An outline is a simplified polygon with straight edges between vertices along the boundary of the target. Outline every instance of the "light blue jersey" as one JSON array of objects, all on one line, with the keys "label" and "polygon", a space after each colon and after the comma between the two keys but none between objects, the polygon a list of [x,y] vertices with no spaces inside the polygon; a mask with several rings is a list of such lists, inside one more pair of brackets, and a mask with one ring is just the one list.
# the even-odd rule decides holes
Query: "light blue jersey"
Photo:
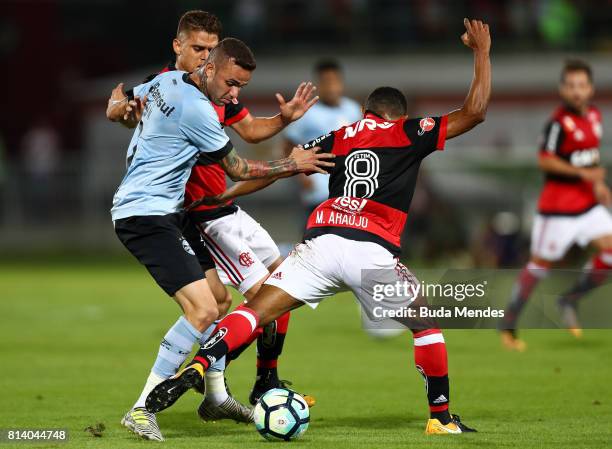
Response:
[{"label": "light blue jersey", "polygon": [[[285,133],[285,137],[294,144],[304,144],[316,138],[329,132],[353,123],[361,119],[362,115],[361,109],[358,103],[346,97],[342,97],[338,106],[332,107],[319,102],[314,105],[303,117],[289,126]],[[313,183],[313,189],[303,193],[302,200],[307,206],[316,205],[328,199],[328,187],[329,175],[316,173],[310,176]]]},{"label": "light blue jersey", "polygon": [[232,148],[231,143],[222,128],[217,114],[208,99],[189,78],[186,72],[172,71],[158,75],[152,80],[134,88],[134,95],[148,97],[141,122],[135,131],[127,152],[127,172],[114,196],[111,212],[113,220],[134,216],[165,215],[180,211],[183,206],[185,186],[197,157],[200,152],[206,152],[212,159],[221,160]]}]

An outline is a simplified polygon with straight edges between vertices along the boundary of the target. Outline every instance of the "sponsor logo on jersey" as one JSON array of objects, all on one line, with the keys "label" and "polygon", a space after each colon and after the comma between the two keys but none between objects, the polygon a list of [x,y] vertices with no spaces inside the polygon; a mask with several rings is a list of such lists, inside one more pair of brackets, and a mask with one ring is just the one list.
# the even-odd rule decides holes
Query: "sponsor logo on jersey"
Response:
[{"label": "sponsor logo on jersey", "polygon": [[[175,109],[175,107],[170,107],[170,105],[166,103],[159,89],[160,83],[158,82],[151,86],[147,95],[147,102],[145,107],[153,104],[157,106],[162,114],[163,114],[167,117],[169,117]],[[149,114],[150,114],[150,109],[148,110]]]},{"label": "sponsor logo on jersey", "polygon": [[195,253],[188,242],[187,241],[184,237],[181,237],[180,239],[182,246],[185,251],[186,252],[191,255],[195,255]]},{"label": "sponsor logo on jersey", "polygon": [[328,133],[313,140],[304,145],[304,149],[310,149],[316,146],[320,143],[325,139],[330,136],[331,136],[331,133]]},{"label": "sponsor logo on jersey", "polygon": [[420,129],[417,134],[421,136],[426,132],[428,132],[432,130],[435,126],[435,122],[432,118],[428,117],[421,119],[419,123]]},{"label": "sponsor logo on jersey", "polygon": [[362,212],[368,201],[367,199],[348,197],[350,196],[343,196],[335,199],[332,204],[332,208],[346,213],[353,214],[358,214]]},{"label": "sponsor logo on jersey", "polygon": [[248,268],[254,264],[254,261],[250,253],[251,252],[242,252],[239,256],[238,260],[239,260],[240,265],[241,265]]},{"label": "sponsor logo on jersey", "polygon": [[209,349],[212,347],[222,339],[227,333],[227,328],[223,327],[222,327],[212,336],[209,339],[202,347],[204,349]]},{"label": "sponsor logo on jersey", "polygon": [[580,167],[588,167],[596,165],[599,163],[600,159],[599,148],[588,148],[590,149],[579,150],[573,151],[570,156],[570,162],[573,166]]},{"label": "sponsor logo on jersey", "polygon": [[343,139],[355,137],[357,133],[363,131],[364,127],[372,131],[376,130],[377,128],[384,129],[388,129],[394,126],[394,123],[384,122],[376,122],[374,119],[364,118],[358,122],[353,126],[347,126],[345,129],[345,133]]},{"label": "sponsor logo on jersey", "polygon": [[271,276],[273,279],[282,280],[282,272],[276,272],[271,275]]}]

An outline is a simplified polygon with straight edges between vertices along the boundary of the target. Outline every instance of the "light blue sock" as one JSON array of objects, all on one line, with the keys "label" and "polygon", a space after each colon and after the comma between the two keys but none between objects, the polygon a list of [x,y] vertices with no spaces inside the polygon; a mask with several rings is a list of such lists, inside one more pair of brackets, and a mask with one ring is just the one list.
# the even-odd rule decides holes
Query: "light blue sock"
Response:
[{"label": "light blue sock", "polygon": [[[226,359],[225,356],[218,360],[213,364],[209,367],[207,371],[212,372],[223,372],[225,369],[225,363]],[[200,338],[200,345],[203,345],[206,341],[212,334],[219,322],[219,320],[217,320],[203,332]]]},{"label": "light blue sock", "polygon": [[166,334],[160,345],[158,354],[152,369],[152,372],[163,378],[168,378],[174,375],[190,353],[194,344],[202,337],[201,333],[189,323],[185,317],[182,315]]}]

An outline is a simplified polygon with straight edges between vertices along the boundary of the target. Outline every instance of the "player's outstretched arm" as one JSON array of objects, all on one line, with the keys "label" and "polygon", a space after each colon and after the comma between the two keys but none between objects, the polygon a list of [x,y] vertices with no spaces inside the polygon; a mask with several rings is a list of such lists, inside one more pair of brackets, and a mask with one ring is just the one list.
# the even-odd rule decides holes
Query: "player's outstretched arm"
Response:
[{"label": "player's outstretched arm", "polygon": [[106,115],[108,119],[114,122],[118,122],[130,129],[135,128],[141,119],[146,99],[141,101],[140,97],[136,97],[132,100],[129,100],[123,89],[123,83],[119,83],[113,90],[107,104]]},{"label": "player's outstretched arm", "polygon": [[330,153],[317,153],[318,147],[306,150],[301,147],[295,147],[289,157],[272,161],[262,161],[242,159],[233,148],[219,163],[230,178],[234,181],[267,178],[276,178],[282,175],[291,175],[299,173],[307,172],[328,173],[323,169],[333,167],[335,163],[328,161],[336,156]]},{"label": "player's outstretched arm", "polygon": [[539,156],[538,165],[542,171],[553,174],[569,176],[576,176],[586,181],[594,183],[605,181],[606,171],[604,167],[577,167],[558,156],[554,154],[543,154]]},{"label": "player's outstretched arm", "polygon": [[205,196],[200,198],[189,205],[184,209],[189,210],[201,205],[214,206],[223,204],[236,198],[250,194],[263,189],[272,184],[277,180],[281,178],[293,176],[293,174],[287,173],[273,178],[253,179],[255,180],[239,181],[222,193],[214,196]]},{"label": "player's outstretched arm", "polygon": [[491,41],[488,25],[481,21],[464,19],[466,31],[461,37],[462,42],[474,52],[474,74],[470,89],[462,107],[458,110],[452,112],[448,115],[447,132],[447,139],[455,137],[468,131],[480,123],[484,121],[491,94],[491,67],[489,54]]},{"label": "player's outstretched arm", "polygon": [[318,97],[312,97],[316,88],[312,83],[302,82],[298,87],[292,99],[288,102],[277,92],[276,97],[279,103],[280,113],[272,117],[254,117],[249,114],[241,120],[231,125],[234,130],[238,133],[243,140],[250,143],[257,143],[267,139],[277,134],[289,124],[299,119],[318,101]]}]

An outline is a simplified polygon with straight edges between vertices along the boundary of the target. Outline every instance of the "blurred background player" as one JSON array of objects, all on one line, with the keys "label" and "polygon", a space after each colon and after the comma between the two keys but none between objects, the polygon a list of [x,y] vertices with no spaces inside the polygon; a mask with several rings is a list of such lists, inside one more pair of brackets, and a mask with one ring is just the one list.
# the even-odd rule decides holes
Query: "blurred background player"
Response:
[{"label": "blurred background player", "polygon": [[[289,154],[294,146],[314,139],[331,131],[359,120],[362,116],[361,107],[356,101],[344,96],[345,87],[342,67],[337,61],[330,59],[319,61],[314,68],[314,77],[318,90],[319,101],[306,113],[302,119],[290,125],[284,133],[285,140],[284,145],[285,154]],[[329,175],[321,174],[314,174],[310,176],[301,175],[297,177],[300,186],[302,203],[304,210],[302,218],[303,227],[312,210],[328,197],[328,187]]]},{"label": "blurred background player", "polygon": [[500,324],[502,344],[509,349],[521,351],[526,348],[525,342],[517,338],[516,323],[522,310],[539,281],[547,276],[552,265],[562,259],[575,242],[583,248],[590,244],[597,250],[596,255],[587,263],[579,279],[573,287],[559,298],[558,302],[563,322],[576,338],[582,335],[576,312],[578,301],[589,291],[602,283],[612,265],[612,217],[606,208],[611,202],[610,190],[605,182],[606,170],[600,166],[600,154],[599,149],[602,132],[601,113],[590,102],[594,93],[592,68],[582,60],[571,60],[566,62],[561,73],[559,92],[563,104],[555,111],[546,126],[540,143],[539,166],[545,176],[545,184],[540,196],[531,239],[531,258],[515,283],[510,301]]},{"label": "blurred background player", "polygon": [[[246,342],[256,329],[288,311],[307,304],[314,309],[324,299],[342,291],[351,290],[373,319],[380,318],[373,312],[372,292],[377,285],[394,285],[413,277],[398,259],[401,249],[401,237],[414,191],[419,168],[424,158],[437,150],[443,150],[447,140],[465,133],[484,121],[491,94],[490,36],[488,25],[480,21],[463,19],[467,31],[462,35],[462,42],[474,51],[474,75],[469,91],[461,108],[443,116],[407,119],[407,99],[398,89],[380,86],[368,96],[364,106],[364,119],[311,141],[305,148],[318,148],[336,155],[334,168],[327,171],[331,174],[328,198],[315,209],[309,218],[304,240],[271,275],[254,299],[247,302],[221,320],[215,332],[190,363],[175,376],[163,382],[153,389],[146,402],[147,409],[156,412],[169,407],[189,389],[201,384],[209,363]],[[425,379],[430,415],[426,428],[426,434],[457,434],[474,431],[449,412],[449,387],[447,355],[444,337],[437,326],[413,329],[416,367]],[[233,193],[246,194],[270,185],[270,179],[237,184],[232,189]],[[372,278],[364,280],[364,270],[376,271]],[[368,368],[368,360],[362,368]]]},{"label": "blurred background player", "polygon": [[[231,304],[231,293],[221,284],[215,268],[215,261],[226,283],[230,283],[248,297],[255,293],[268,274],[268,267],[275,268],[280,262],[278,249],[268,233],[248,215],[231,203],[216,208],[198,207],[189,214],[200,226],[215,254],[212,258],[195,227],[187,226],[183,233],[198,257],[220,308],[219,312],[222,317]],[[157,357],[140,397],[122,420],[122,424],[141,436],[150,439],[163,439],[155,418],[144,409],[144,398],[155,385],[176,372],[191,350],[179,345],[182,322],[180,318],[168,332],[162,341]],[[231,124],[246,141],[254,142],[270,137],[282,129],[285,124],[300,117],[309,106],[313,90],[311,85],[303,82],[298,90],[300,94],[287,103],[279,94],[281,113],[271,118],[255,118],[237,101],[213,106],[223,127]],[[181,17],[173,44],[176,60],[168,65],[161,73],[177,70],[192,72],[201,66],[217,43],[221,32],[221,24],[215,16],[203,11],[189,11]],[[228,394],[224,378],[225,360],[219,360],[207,377],[205,398],[197,411],[203,420],[231,419],[248,422],[251,418],[251,411]],[[266,333],[258,339],[257,378],[251,395],[253,401],[270,388],[279,386],[276,364],[282,349],[289,318],[287,314],[271,325]],[[225,172],[221,166],[208,158],[200,157],[192,171],[186,190],[186,202],[190,203],[194,195],[225,190],[226,184]],[[109,119],[118,121],[131,128],[139,124],[143,104],[130,90],[127,94],[130,103],[124,104],[125,95],[120,84],[112,93],[107,112]],[[203,342],[213,329],[213,325],[202,336]],[[151,80],[156,76],[152,75],[146,79]]]}]

